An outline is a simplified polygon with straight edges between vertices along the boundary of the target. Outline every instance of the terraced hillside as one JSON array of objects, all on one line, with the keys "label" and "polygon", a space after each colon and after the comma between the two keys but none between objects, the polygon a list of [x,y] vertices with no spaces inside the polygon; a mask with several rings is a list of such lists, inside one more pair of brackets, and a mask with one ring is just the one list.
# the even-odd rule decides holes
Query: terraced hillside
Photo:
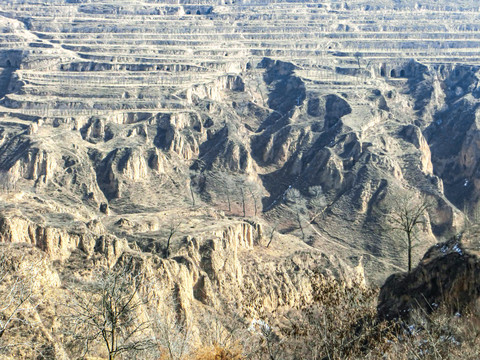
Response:
[{"label": "terraced hillside", "polygon": [[[91,116],[101,114],[189,110],[195,89],[203,97],[216,98],[214,94],[200,87],[219,81],[228,75],[240,75],[251,69],[264,57],[291,62],[298,67],[298,75],[312,83],[312,91],[357,86],[374,87],[385,78],[403,80],[415,75],[415,68],[407,65],[412,58],[425,65],[441,64],[448,67],[460,63],[476,64],[478,60],[478,6],[467,1],[449,5],[445,2],[421,3],[410,1],[347,2],[341,1],[239,1],[230,3],[212,2],[96,1],[50,1],[46,4],[29,1],[3,1],[1,9],[2,23],[1,45],[4,86],[10,83],[10,88],[2,90],[4,111],[44,117]],[[224,81],[217,89],[226,88]],[[8,81],[14,73],[14,81]]]},{"label": "terraced hillside", "polygon": [[[192,325],[193,337],[202,338],[214,313],[231,334],[230,306],[243,323],[313,303],[321,279],[337,278],[349,282],[381,283],[390,273],[407,268],[407,251],[402,232],[392,230],[391,215],[399,214],[401,204],[423,202],[430,204],[414,234],[413,266],[430,245],[477,222],[480,193],[479,71],[480,7],[475,1],[345,1],[329,0],[309,1],[223,0],[219,1],[157,0],[4,0],[0,2],[0,243],[0,252],[12,257],[7,264],[40,262],[36,296],[46,300],[34,310],[37,327],[30,329],[28,320],[14,336],[26,334],[56,353],[52,358],[76,357],[62,334],[61,299],[72,297],[68,285],[71,279],[86,279],[99,268],[132,263],[156,280],[156,298],[173,297],[176,311]],[[28,358],[33,350],[28,347],[10,356]]]},{"label": "terraced hillside", "polygon": [[[105,249],[105,245],[126,240],[127,248],[168,258],[185,252],[183,240],[201,234],[221,238],[240,222],[259,233],[246,242],[273,260],[297,252],[322,254],[345,269],[363,264],[368,280],[379,281],[392,271],[406,267],[405,245],[384,223],[398,193],[427,197],[432,204],[417,255],[442,236],[461,229],[464,209],[476,208],[480,192],[478,167],[479,135],[477,121],[480,12],[475,1],[323,1],[170,1],[4,0],[0,5],[0,106],[3,234],[4,242],[32,242],[58,259],[67,260],[75,249]],[[179,218],[181,225],[170,248],[169,228]]]}]

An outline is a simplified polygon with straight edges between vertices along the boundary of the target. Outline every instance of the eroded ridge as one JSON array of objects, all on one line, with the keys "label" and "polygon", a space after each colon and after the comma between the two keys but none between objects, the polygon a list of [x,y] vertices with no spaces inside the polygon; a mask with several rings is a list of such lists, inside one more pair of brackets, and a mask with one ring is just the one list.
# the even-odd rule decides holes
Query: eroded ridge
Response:
[{"label": "eroded ridge", "polygon": [[0,168],[6,192],[3,197],[4,208],[10,211],[11,202],[15,203],[27,228],[36,229],[36,224],[75,229],[99,220],[107,233],[126,238],[131,246],[161,253],[171,213],[188,214],[192,234],[200,230],[205,219],[227,226],[231,217],[266,221],[265,225],[295,238],[299,247],[309,246],[350,261],[353,266],[364,260],[371,277],[382,279],[388,271],[403,267],[402,245],[380,226],[393,203],[392,196],[401,189],[413,196],[426,195],[436,206],[422,231],[426,239],[423,250],[438,237],[461,227],[461,209],[477,205],[480,189],[477,170],[478,47],[479,7],[473,2],[367,1],[118,1],[50,1],[46,4],[27,0],[7,1],[0,4]]}]

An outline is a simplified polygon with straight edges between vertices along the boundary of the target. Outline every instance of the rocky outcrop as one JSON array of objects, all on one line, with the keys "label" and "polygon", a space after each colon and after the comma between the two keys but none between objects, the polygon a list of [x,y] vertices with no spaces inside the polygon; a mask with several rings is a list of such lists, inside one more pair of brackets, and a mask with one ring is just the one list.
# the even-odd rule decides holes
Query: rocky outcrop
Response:
[{"label": "rocky outcrop", "polygon": [[58,227],[38,224],[31,221],[22,216],[13,214],[2,214],[0,218],[0,242],[5,243],[21,243],[31,244],[42,250],[53,260],[66,260],[74,250],[79,249],[90,255],[96,252],[103,255],[109,264],[114,264],[118,258],[124,251],[128,249],[128,245],[124,239],[119,239],[109,235],[102,235],[91,231],[91,229],[105,231],[102,227],[92,227],[93,223],[79,228],[71,229],[64,227]]},{"label": "rocky outcrop", "polygon": [[[77,0],[44,2],[24,0],[2,2],[0,17],[0,240],[6,242],[34,244],[54,259],[96,268],[85,261],[103,257],[110,265],[133,254],[156,272],[191,318],[207,306],[219,312],[219,302],[239,304],[244,314],[256,315],[283,307],[294,307],[309,303],[317,274],[345,279],[362,258],[368,279],[376,283],[404,266],[401,241],[379,227],[385,220],[378,207],[392,208],[391,193],[425,194],[434,204],[425,226],[423,248],[461,226],[461,209],[475,208],[480,199],[479,76],[478,57],[478,42],[472,40],[480,30],[471,18],[478,10],[474,3],[439,0],[429,4],[404,1],[318,2],[315,6],[305,1],[224,0],[211,4],[179,3]],[[246,221],[266,223],[265,232],[287,239],[278,246],[260,247],[260,229]],[[184,229],[176,234],[168,257],[164,251],[171,219],[183,222]],[[377,12],[387,12],[389,16],[362,21]],[[286,201],[287,191],[296,196],[295,201]],[[422,63],[404,58],[413,53]],[[413,40],[404,35],[412,31],[419,36]],[[148,21],[148,32],[137,29]],[[391,291],[410,287],[406,282]],[[414,14],[406,23],[405,12]],[[437,262],[424,260],[423,267]],[[391,305],[401,312],[404,305]],[[440,56],[431,56],[433,46]]]},{"label": "rocky outcrop", "polygon": [[122,175],[129,179],[133,181],[138,181],[142,180],[146,178],[148,174],[148,167],[147,162],[143,153],[137,152],[131,149],[125,149],[125,152],[119,160],[117,167],[118,171],[122,173]]},{"label": "rocky outcrop", "polygon": [[[168,152],[170,151],[175,153],[185,160],[190,160],[196,157],[199,152],[199,146],[197,141],[197,137],[204,135],[204,124],[201,118],[195,114],[183,113],[177,114],[166,114],[159,117],[157,121],[157,131],[154,143],[157,147]],[[194,132],[191,131],[193,128]]]},{"label": "rocky outcrop", "polygon": [[[245,85],[242,78],[239,76],[229,75],[219,77],[213,82],[202,85],[198,85],[191,88],[187,90],[186,94],[186,98],[188,103],[194,103],[206,98],[211,100],[222,101],[222,92],[226,90],[241,92],[245,91]],[[237,69],[233,68],[229,68],[229,72],[238,72],[242,69],[239,66]]]},{"label": "rocky outcrop", "polygon": [[[212,306],[219,311],[223,311],[222,304],[234,302],[238,311],[247,317],[254,317],[283,308],[294,308],[313,303],[317,280],[327,281],[335,278],[357,284],[364,284],[365,278],[361,261],[356,268],[351,268],[335,257],[329,257],[320,252],[312,253],[307,250],[298,251],[275,260],[257,255],[263,231],[261,225],[238,222],[229,225],[225,228],[199,234],[194,237],[185,237],[180,248],[167,259],[154,255],[142,254],[143,265],[148,272],[153,272],[162,289],[156,290],[165,294],[165,289],[170,289],[184,314],[195,323],[200,312],[205,311],[204,306]],[[131,257],[132,253],[125,253],[119,260]]]},{"label": "rocky outcrop", "polygon": [[325,107],[325,120],[324,124],[325,130],[336,126],[341,117],[350,114],[352,110],[349,104],[343,99],[336,95],[333,94],[326,96]]},{"label": "rocky outcrop", "polygon": [[37,148],[27,150],[23,155],[9,170],[9,171],[15,179],[23,178],[37,182],[47,183],[48,181],[52,179],[57,165],[55,155],[45,150]]},{"label": "rocky outcrop", "polygon": [[[435,90],[441,94],[442,103],[433,107],[431,123],[427,126],[424,132],[431,150],[431,155],[434,173],[440,177],[443,181],[446,196],[449,200],[460,208],[479,201],[480,188],[478,186],[478,163],[477,159],[479,130],[478,126],[479,106],[477,85],[478,83],[477,68],[468,66],[459,66],[455,67],[444,67],[436,70],[436,75],[442,79],[441,90]],[[439,100],[433,99],[430,101],[434,103]],[[444,146],[447,142],[450,146]]]},{"label": "rocky outcrop", "polygon": [[296,127],[288,125],[273,133],[265,134],[260,137],[252,144],[260,161],[265,164],[272,164],[281,167],[299,150],[304,147],[312,141],[313,135],[307,131],[310,129],[299,129]]},{"label": "rocky outcrop", "polygon": [[[133,213],[156,216],[162,211],[193,206],[225,212],[230,216],[255,216],[280,222],[281,231],[304,238],[312,247],[327,248],[341,257],[349,257],[342,246],[367,259],[368,273],[381,279],[403,262],[396,250],[400,247],[396,239],[376,230],[382,220],[375,210],[386,194],[402,190],[426,194],[438,204],[429,221],[435,235],[444,234],[456,227],[459,207],[476,205],[478,189],[476,111],[479,93],[475,66],[447,66],[390,58],[371,58],[376,46],[387,42],[357,39],[365,48],[353,53],[358,41],[339,37],[325,44],[323,37],[312,39],[311,32],[302,31],[306,39],[289,39],[291,27],[270,33],[267,27],[276,26],[278,13],[263,13],[268,6],[254,2],[244,9],[247,21],[262,25],[262,32],[245,33],[240,19],[229,13],[238,7],[225,4],[212,7],[199,5],[146,6],[72,2],[61,9],[92,14],[82,23],[44,21],[45,16],[1,21],[2,30],[13,45],[25,43],[28,49],[15,54],[8,50],[0,51],[0,67],[12,69],[10,84],[2,101],[5,110],[0,119],[0,172],[8,172],[7,180],[14,178],[17,193],[37,192],[41,199],[51,199],[53,208],[90,218],[99,215],[109,225],[112,215],[127,218]],[[138,16],[168,15],[171,27],[152,23],[152,30],[167,31],[165,38],[155,39],[133,32],[127,21]],[[301,234],[291,215],[296,211],[282,200],[290,188],[299,190],[307,235]],[[354,37],[365,30],[360,26],[332,25],[322,28]],[[311,187],[320,188],[324,196],[321,216],[311,203]],[[138,229],[151,229],[145,238],[159,239],[163,223],[159,219],[158,225],[138,224]],[[287,6],[300,7],[317,20],[319,15],[301,2],[292,2]],[[102,21],[104,13],[127,20],[125,24]],[[4,15],[15,19],[19,11],[7,3]],[[135,238],[137,227],[112,230]],[[25,11],[49,12],[26,0]],[[392,41],[394,49],[406,53],[396,45],[418,47],[409,41]],[[327,17],[337,12],[333,7],[323,6],[319,11]],[[390,24],[384,24],[388,33],[399,31]],[[193,224],[190,236],[197,236],[197,222]],[[197,46],[200,38],[213,46]],[[200,222],[203,214],[192,215]]]},{"label": "rocky outcrop", "polygon": [[407,125],[402,129],[400,134],[404,137],[405,140],[411,143],[419,150],[420,154],[420,161],[421,169],[424,173],[429,174],[433,174],[433,166],[431,160],[431,153],[430,148],[420,129],[416,126],[412,125]]},{"label": "rocky outcrop", "polygon": [[442,306],[454,312],[461,312],[468,306],[476,302],[480,295],[480,283],[479,279],[480,269],[480,260],[477,255],[467,251],[457,237],[456,237],[444,243],[440,243],[432,247],[424,256],[418,266],[409,273],[400,273],[390,276],[382,287],[379,295],[378,314],[380,318],[385,319],[403,318],[407,319],[412,315],[414,310],[419,308],[428,313],[433,311]]},{"label": "rocky outcrop", "polygon": [[210,170],[215,167],[239,173],[245,173],[249,174],[253,173],[254,167],[254,162],[252,158],[248,147],[240,141],[238,131],[235,127],[230,125],[222,128],[214,134],[211,134],[209,139],[199,147],[199,156],[202,160],[202,164],[197,164],[204,169]]},{"label": "rocky outcrop", "polygon": [[[0,149],[0,169],[13,171],[22,182],[21,189],[33,188],[58,202],[62,207],[80,203],[79,207],[98,216],[117,214],[146,211],[152,214],[179,204],[211,207],[237,215],[264,215],[261,211],[273,210],[278,213],[284,231],[299,234],[292,222],[292,209],[283,204],[283,196],[289,188],[299,189],[307,207],[302,212],[307,222],[315,211],[309,204],[309,189],[314,186],[322,187],[327,205],[321,215],[324,220],[308,224],[309,244],[323,243],[323,236],[356,249],[356,255],[390,256],[394,258],[391,266],[400,265],[402,260],[395,258],[395,240],[369,230],[378,222],[374,209],[383,193],[404,187],[426,192],[444,206],[433,227],[436,235],[448,231],[453,225],[454,209],[444,198],[438,163],[431,162],[430,139],[421,122],[415,122],[398,110],[404,107],[413,113],[410,100],[400,87],[377,86],[372,90],[358,93],[351,87],[341,91],[335,88],[321,90],[317,85],[305,80],[303,68],[290,62],[264,58],[259,63],[251,62],[240,75],[234,73],[173,93],[163,93],[157,88],[124,91],[124,100],[148,95],[147,103],[161,92],[163,97],[160,101],[175,99],[175,107],[141,111],[118,111],[100,115],[86,114],[38,119],[22,135],[4,131]],[[164,64],[151,71],[168,72],[188,72],[194,68],[169,68]],[[411,81],[429,82],[428,78],[415,77]],[[134,236],[136,229],[125,229],[127,236]],[[244,186],[242,195],[239,186]]]},{"label": "rocky outcrop", "polygon": [[126,148],[122,149],[116,149],[112,151],[102,160],[97,168],[97,181],[106,198],[111,199],[121,197],[121,188],[122,180],[126,179],[133,182],[142,182],[148,179],[151,170],[158,172],[163,172],[163,157],[155,148],[146,153],[141,149]]},{"label": "rocky outcrop", "polygon": [[292,63],[280,61],[276,61],[270,58],[264,58],[258,65],[259,68],[264,69],[263,79],[265,83],[270,89],[267,102],[270,109],[274,110],[262,123],[257,132],[261,131],[269,127],[273,127],[276,131],[288,123],[289,118],[293,115],[292,112],[296,106],[301,106],[306,98],[306,91],[304,82],[298,77],[293,74],[296,68]]}]

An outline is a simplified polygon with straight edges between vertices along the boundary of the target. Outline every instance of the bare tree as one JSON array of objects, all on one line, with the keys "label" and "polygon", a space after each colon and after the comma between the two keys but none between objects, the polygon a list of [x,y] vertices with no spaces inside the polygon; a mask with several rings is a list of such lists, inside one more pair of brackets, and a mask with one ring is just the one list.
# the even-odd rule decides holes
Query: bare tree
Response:
[{"label": "bare tree", "polygon": [[192,179],[189,183],[189,186],[192,203],[192,206],[195,206],[196,204],[195,196],[192,183]]},{"label": "bare tree", "polygon": [[243,184],[240,185],[240,189],[241,199],[242,203],[243,217],[246,217],[246,204],[245,193],[243,188]]},{"label": "bare tree", "polygon": [[39,304],[39,300],[35,295],[34,290],[41,267],[42,258],[33,262],[29,261],[23,257],[15,258],[5,252],[0,255],[0,351],[6,351],[10,348],[22,345],[27,345],[13,342],[7,339],[7,334],[12,331],[15,332],[16,327],[21,323],[29,325],[33,325],[29,319],[28,315],[36,310]]},{"label": "bare tree", "polygon": [[321,186],[313,186],[309,188],[309,193],[311,197],[308,202],[309,214],[310,219],[310,223],[315,223],[318,217],[322,216],[327,208],[328,204],[325,195]]},{"label": "bare tree", "polygon": [[[232,349],[236,342],[236,335],[237,331],[242,331],[241,327],[244,325],[235,305],[224,303],[219,303],[218,299],[212,298],[212,306],[204,313],[200,319],[200,324],[205,327],[205,339],[203,344],[210,347],[219,347],[225,349]],[[240,358],[233,356],[227,356],[225,357],[217,357],[220,359],[230,359],[235,360]]]},{"label": "bare tree", "polygon": [[303,241],[305,238],[305,232],[303,226],[303,212],[305,212],[305,206],[306,206],[304,198],[298,189],[291,187],[285,192],[284,200],[294,214],[298,227],[301,232]]},{"label": "bare tree", "polygon": [[194,193],[199,193],[201,190],[201,185],[204,180],[200,171],[196,170],[190,170],[190,176],[189,187],[191,198],[193,208],[194,207],[195,207],[197,203],[196,194]]},{"label": "bare tree", "polygon": [[85,282],[79,281],[70,288],[72,296],[66,303],[68,314],[66,318],[67,332],[73,339],[73,344],[79,347],[80,359],[91,353],[96,345],[102,345],[108,354],[108,359],[113,360],[125,354],[137,354],[150,349],[155,345],[154,339],[149,334],[151,322],[142,312],[143,308],[149,301],[149,292],[145,288],[144,274],[140,273],[136,274],[127,266],[114,270],[104,269],[94,274],[90,280]]},{"label": "bare tree", "polygon": [[246,186],[251,196],[253,202],[254,208],[254,215],[256,218],[258,211],[258,209],[260,205],[259,203],[262,195],[262,192],[260,187],[256,182],[250,181],[246,181]]},{"label": "bare tree", "polygon": [[228,210],[230,214],[232,211],[231,205],[232,199],[232,190],[235,186],[235,184],[231,177],[228,175],[224,177],[224,188],[227,200],[228,206]]},{"label": "bare tree", "polygon": [[253,352],[261,356],[260,354],[265,355],[267,359],[272,360],[282,359],[285,354],[285,350],[282,345],[282,341],[272,328],[263,320],[257,319],[253,319],[248,329],[250,333],[251,340],[253,340],[255,346],[257,347]]},{"label": "bare tree", "polygon": [[155,309],[152,315],[152,328],[154,332],[155,340],[161,359],[176,360],[182,360],[191,352],[193,341],[189,325],[183,315],[178,315],[173,309],[177,308],[174,301],[171,297],[166,297],[164,301],[160,304],[159,309]]},{"label": "bare tree", "polygon": [[408,271],[410,274],[412,267],[412,250],[415,246],[414,242],[418,240],[416,237],[418,226],[426,223],[426,214],[431,205],[424,196],[418,197],[411,195],[402,195],[396,197],[393,202],[393,208],[387,216],[388,225],[391,230],[402,232],[407,250]]},{"label": "bare tree", "polygon": [[355,52],[354,55],[355,59],[357,60],[357,64],[359,69],[361,68],[361,61],[363,58],[363,57],[362,53],[358,52]]},{"label": "bare tree", "polygon": [[278,226],[278,222],[275,222],[272,226],[270,230],[269,236],[269,240],[266,246],[268,248],[271,244],[274,238],[276,230],[277,230]]},{"label": "bare tree", "polygon": [[182,225],[182,221],[172,219],[169,224],[168,228],[169,232],[167,239],[167,244],[165,250],[165,257],[169,258],[170,254],[170,251],[171,241],[173,237],[176,233],[181,225]]},{"label": "bare tree", "polygon": [[[237,195],[240,197],[239,202],[241,202],[243,217],[247,217],[247,212],[250,213],[249,209],[252,209],[249,205],[250,202],[247,202],[247,194],[251,199],[251,203],[253,206],[253,210],[254,216],[257,216],[259,210],[260,204],[259,202],[262,194],[262,190],[260,186],[255,182],[250,180],[244,175],[237,177],[235,181],[230,180],[229,186],[233,186],[232,185],[238,189]],[[227,188],[227,192],[229,191]]]}]

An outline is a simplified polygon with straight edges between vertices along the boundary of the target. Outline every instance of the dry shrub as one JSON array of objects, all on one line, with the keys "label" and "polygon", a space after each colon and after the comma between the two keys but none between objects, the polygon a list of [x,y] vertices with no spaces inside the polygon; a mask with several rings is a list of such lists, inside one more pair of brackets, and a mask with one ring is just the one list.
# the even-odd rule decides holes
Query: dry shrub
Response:
[{"label": "dry shrub", "polygon": [[349,285],[318,275],[314,282],[314,303],[299,309],[289,311],[283,314],[279,312],[273,317],[262,319],[259,326],[253,331],[247,339],[243,339],[244,351],[251,359],[285,360],[294,359],[352,359],[372,357],[385,352],[390,346],[393,337],[393,324],[377,321],[376,308],[378,290],[367,287],[360,283],[353,283]]},{"label": "dry shrub", "polygon": [[192,360],[240,360],[244,359],[242,352],[242,348],[238,342],[229,347],[224,347],[217,345],[206,347],[200,347],[197,349],[192,357]]},{"label": "dry shrub", "polygon": [[355,283],[349,286],[319,277],[315,294],[315,303],[295,312],[291,311],[285,315],[286,323],[276,329],[277,337],[263,338],[264,343],[270,340],[269,346],[263,346],[263,355],[256,358],[273,360],[302,359],[387,359],[396,360],[419,359],[478,359],[480,352],[480,307],[477,303],[462,314],[454,313],[446,308],[440,308],[430,313],[423,310],[412,310],[410,320],[379,321],[376,310],[378,291]]},{"label": "dry shrub", "polygon": [[392,338],[392,325],[386,322],[378,323],[376,313],[376,303],[378,290],[354,282],[348,286],[343,283],[319,276],[316,282],[315,295],[315,303],[295,313],[286,314],[290,325],[282,330],[284,340],[282,358],[294,359],[298,358],[319,359],[348,359],[363,358],[384,352]]},{"label": "dry shrub", "polygon": [[430,314],[422,310],[414,310],[410,320],[402,323],[403,331],[398,333],[396,341],[385,355],[385,359],[424,359],[428,360],[439,359],[445,360],[450,359],[478,359],[480,352],[480,310],[476,304],[468,309],[463,314],[453,313],[446,308],[441,308],[436,310]]}]

